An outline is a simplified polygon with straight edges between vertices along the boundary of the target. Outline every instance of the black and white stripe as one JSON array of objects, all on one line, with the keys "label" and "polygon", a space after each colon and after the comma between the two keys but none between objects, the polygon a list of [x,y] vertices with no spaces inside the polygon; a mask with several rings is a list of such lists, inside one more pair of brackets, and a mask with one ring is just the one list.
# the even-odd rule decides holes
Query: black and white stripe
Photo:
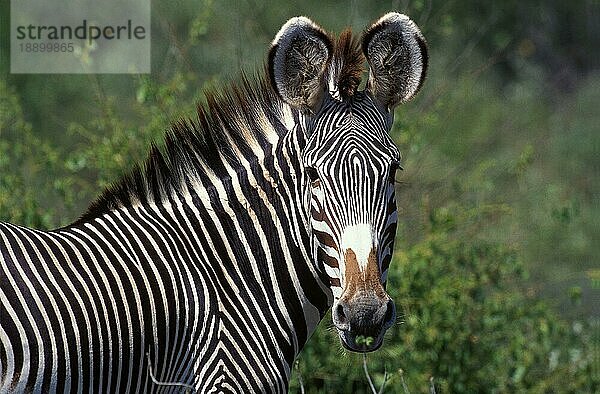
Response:
[{"label": "black and white stripe", "polygon": [[[70,226],[52,231],[40,231],[0,222],[0,392],[142,392],[194,390],[198,392],[286,392],[294,360],[344,285],[341,254],[344,229],[359,222],[369,223],[375,234],[384,282],[391,255],[396,217],[392,176],[400,155],[390,139],[391,116],[369,92],[356,92],[364,59],[349,31],[335,43],[307,18],[293,18],[276,37],[270,56],[270,77],[244,78],[241,84],[219,94],[208,94],[208,108],[198,110],[198,120],[177,122],[167,134],[164,150],[153,146],[147,162],[104,192],[83,216]],[[314,90],[305,94],[288,76],[297,72],[286,57],[298,54],[290,49],[304,49],[318,65],[307,63],[304,76]],[[330,91],[336,80],[340,90]],[[299,93],[289,101],[287,93]]]},{"label": "black and white stripe", "polygon": [[382,276],[386,277],[396,227],[397,215],[395,201],[394,176],[400,162],[400,153],[389,136],[389,117],[385,116],[368,95],[357,91],[351,102],[331,100],[322,109],[330,114],[318,117],[313,128],[320,131],[311,136],[303,153],[303,163],[318,179],[311,193],[311,211],[312,227],[318,241],[314,252],[322,256],[335,298],[339,298],[343,290],[344,276],[344,258],[341,238],[346,228],[359,224],[367,224],[374,229],[380,229],[376,240],[382,239],[382,246],[377,248],[383,265]]}]

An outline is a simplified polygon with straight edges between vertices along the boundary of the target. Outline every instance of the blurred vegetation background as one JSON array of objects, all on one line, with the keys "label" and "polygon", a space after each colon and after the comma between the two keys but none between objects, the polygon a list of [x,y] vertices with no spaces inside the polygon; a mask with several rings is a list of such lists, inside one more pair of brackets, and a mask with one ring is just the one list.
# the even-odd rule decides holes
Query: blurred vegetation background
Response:
[{"label": "blurred vegetation background", "polygon": [[[9,75],[9,1],[0,1],[0,219],[38,228],[52,228],[73,222],[100,191],[145,157],[151,141],[159,141],[172,120],[194,116],[196,104],[204,102],[203,91],[236,79],[241,71],[261,70],[271,39],[288,18],[302,13],[336,34],[349,25],[358,33],[371,22],[392,9],[406,13],[419,25],[429,43],[431,66],[423,91],[414,101],[398,108],[392,134],[403,153],[405,171],[397,178],[400,219],[394,260],[388,286],[398,305],[399,318],[381,351],[367,355],[367,365],[377,388],[388,374],[384,392],[429,392],[431,376],[437,392],[598,392],[600,388],[600,110],[600,8],[598,0],[481,2],[476,0],[356,1],[176,0],[152,3],[152,74],[144,75]],[[327,330],[328,317],[299,357],[292,379],[291,392],[370,392],[360,355],[344,353],[335,335]]]}]

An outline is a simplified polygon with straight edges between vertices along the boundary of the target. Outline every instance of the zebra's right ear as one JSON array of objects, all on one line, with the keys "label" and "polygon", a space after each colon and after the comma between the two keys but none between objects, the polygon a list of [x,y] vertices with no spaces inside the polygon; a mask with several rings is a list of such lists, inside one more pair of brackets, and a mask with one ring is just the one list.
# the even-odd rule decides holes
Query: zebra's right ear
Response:
[{"label": "zebra's right ear", "polygon": [[333,53],[333,42],[324,30],[306,17],[294,17],[284,24],[274,39],[269,54],[269,71],[271,82],[274,88],[284,101],[294,108],[304,112],[315,112],[320,105],[326,86],[324,75]]}]

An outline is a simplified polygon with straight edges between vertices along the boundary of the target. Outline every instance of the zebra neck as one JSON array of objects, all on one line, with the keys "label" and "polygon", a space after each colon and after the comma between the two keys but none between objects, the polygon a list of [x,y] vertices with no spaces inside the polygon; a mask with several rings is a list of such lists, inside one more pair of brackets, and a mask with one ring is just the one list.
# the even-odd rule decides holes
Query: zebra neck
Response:
[{"label": "zebra neck", "polygon": [[226,174],[218,177],[207,171],[187,180],[175,204],[191,207],[189,219],[203,224],[202,233],[210,237],[212,244],[221,244],[221,252],[217,253],[220,267],[225,270],[236,269],[240,271],[240,279],[250,281],[268,290],[280,310],[286,314],[287,325],[294,331],[294,354],[298,353],[328,309],[332,300],[326,277],[316,266],[312,255],[309,218],[310,206],[305,194],[306,187],[299,153],[306,143],[303,128],[304,119],[285,107],[277,123],[286,128],[283,133],[280,129],[267,145],[249,155],[238,155],[239,167],[225,166]]},{"label": "zebra neck", "polygon": [[[208,109],[199,109],[197,123],[185,122],[175,123],[166,137],[164,150],[153,147],[145,164],[104,192],[83,217],[70,227],[84,227],[89,224],[122,213],[135,213],[149,220],[164,223],[164,230],[156,232],[157,251],[172,250],[170,255],[159,253],[149,256],[159,263],[184,269],[186,265],[196,266],[203,283],[210,283],[210,300],[221,308],[222,302],[239,305],[251,300],[252,309],[235,312],[249,319],[257,319],[256,313],[280,329],[281,336],[276,345],[290,364],[329,307],[332,296],[322,274],[315,268],[309,232],[309,209],[300,154],[305,144],[304,118],[281,101],[271,89],[266,80],[258,78],[218,97],[209,97]],[[264,317],[257,311],[270,311]]]},{"label": "zebra neck", "polygon": [[127,251],[132,261],[146,261],[148,268],[154,265],[166,268],[146,270],[157,273],[190,271],[197,274],[159,278],[168,282],[166,286],[179,288],[178,294],[201,292],[195,299],[210,299],[212,311],[224,325],[228,319],[237,320],[231,313],[232,308],[240,319],[236,324],[241,326],[258,319],[266,326],[256,330],[256,336],[270,330],[275,341],[272,345],[289,367],[330,306],[331,294],[322,275],[314,266],[310,239],[303,170],[299,159],[305,138],[299,117],[284,111],[288,116],[273,120],[281,129],[271,132],[269,144],[259,144],[260,148],[239,152],[235,160],[222,160],[215,170],[199,163],[182,174],[179,185],[161,193],[160,197],[145,201],[130,200],[128,206],[116,208],[97,218],[76,224],[78,228],[94,226],[99,222],[109,222],[108,226],[152,226],[152,230],[143,231],[144,247],[152,250],[146,256],[139,256],[142,247]]}]

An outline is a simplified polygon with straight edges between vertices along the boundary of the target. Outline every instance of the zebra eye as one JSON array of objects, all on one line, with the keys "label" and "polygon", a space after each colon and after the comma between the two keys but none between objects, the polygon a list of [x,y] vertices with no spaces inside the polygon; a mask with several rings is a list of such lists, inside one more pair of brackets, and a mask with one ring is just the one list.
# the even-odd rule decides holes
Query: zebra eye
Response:
[{"label": "zebra eye", "polygon": [[306,167],[306,172],[310,180],[311,184],[312,187],[316,187],[320,186],[320,181],[317,170],[315,168],[311,167]]}]

